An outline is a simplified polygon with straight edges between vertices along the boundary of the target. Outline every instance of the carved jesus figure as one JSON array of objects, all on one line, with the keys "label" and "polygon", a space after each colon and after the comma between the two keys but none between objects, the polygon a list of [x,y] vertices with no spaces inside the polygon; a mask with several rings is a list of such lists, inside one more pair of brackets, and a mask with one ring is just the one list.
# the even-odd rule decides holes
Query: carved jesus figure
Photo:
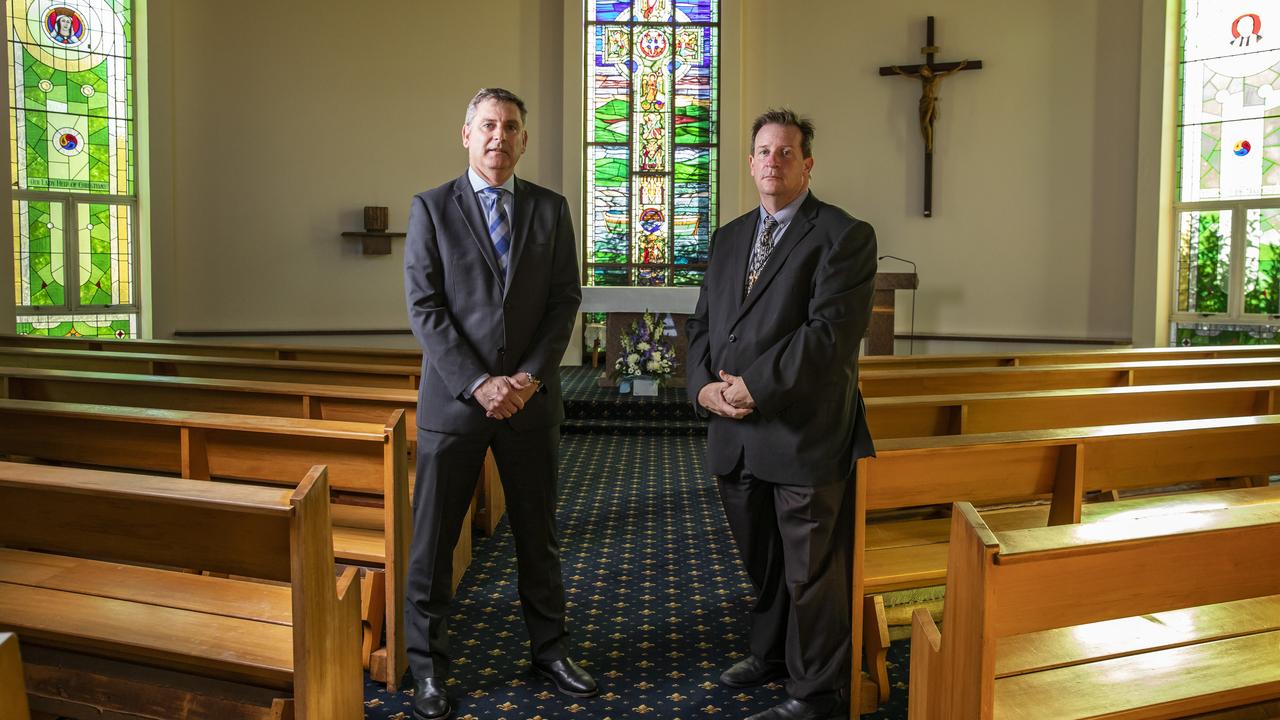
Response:
[{"label": "carved jesus figure", "polygon": [[939,101],[938,92],[941,79],[964,69],[969,61],[960,61],[953,69],[940,72],[936,71],[927,64],[919,66],[916,72],[908,72],[897,66],[892,66],[893,71],[905,77],[920,78],[922,85],[922,93],[919,103],[919,120],[921,132],[924,139],[927,153],[933,153],[933,126],[939,115],[938,105]]}]

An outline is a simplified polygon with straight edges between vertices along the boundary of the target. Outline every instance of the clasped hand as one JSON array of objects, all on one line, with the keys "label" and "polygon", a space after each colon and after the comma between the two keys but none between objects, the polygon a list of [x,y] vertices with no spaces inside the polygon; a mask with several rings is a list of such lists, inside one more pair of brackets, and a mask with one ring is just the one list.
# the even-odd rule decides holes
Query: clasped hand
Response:
[{"label": "clasped hand", "polygon": [[508,419],[524,408],[529,399],[537,389],[537,385],[526,377],[516,376],[491,376],[476,389],[473,396],[486,411],[486,417],[498,419]]},{"label": "clasped hand", "polygon": [[751,414],[755,407],[754,399],[742,378],[721,370],[719,373],[720,381],[708,383],[701,388],[698,395],[698,403],[710,412],[731,419],[740,420]]}]

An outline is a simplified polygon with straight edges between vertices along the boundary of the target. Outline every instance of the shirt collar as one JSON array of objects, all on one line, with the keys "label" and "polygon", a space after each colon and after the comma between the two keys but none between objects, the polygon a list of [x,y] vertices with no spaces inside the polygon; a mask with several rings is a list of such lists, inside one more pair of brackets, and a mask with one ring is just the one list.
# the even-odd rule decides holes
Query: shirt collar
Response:
[{"label": "shirt collar", "polygon": [[[478,193],[487,188],[492,186],[472,168],[468,167],[468,177],[474,191]],[[514,191],[515,177],[513,173],[508,180],[499,187],[514,196]]]},{"label": "shirt collar", "polygon": [[[772,215],[780,227],[785,226],[792,220],[809,194],[808,188],[792,201]],[[761,204],[759,211],[759,217],[761,224],[769,214]]]}]

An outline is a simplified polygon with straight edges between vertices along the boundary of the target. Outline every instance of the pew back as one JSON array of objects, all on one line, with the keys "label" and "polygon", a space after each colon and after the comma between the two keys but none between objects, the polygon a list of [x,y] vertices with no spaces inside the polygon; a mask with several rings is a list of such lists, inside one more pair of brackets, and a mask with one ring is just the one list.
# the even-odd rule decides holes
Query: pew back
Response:
[{"label": "pew back", "polygon": [[[877,457],[860,459],[856,478],[853,647],[867,647],[868,661],[877,672],[881,697],[887,689],[881,659],[884,647],[875,647],[871,614],[861,599],[869,593],[936,585],[949,576],[948,546],[933,536],[917,534],[925,523],[906,529],[906,524],[868,524],[868,512],[963,502],[978,504],[1049,499],[1049,509],[1021,509],[1001,518],[1013,528],[1039,524],[1064,525],[1082,521],[1084,496],[1089,491],[1167,487],[1179,483],[1229,477],[1254,477],[1280,473],[1280,415],[885,440],[877,443]],[[861,653],[854,653],[854,698],[861,700]]]},{"label": "pew back", "polygon": [[[328,485],[323,466],[312,467],[297,488],[283,489],[0,462],[0,546],[0,627],[18,630],[31,644],[58,651],[104,655],[116,660],[253,686],[289,690],[299,718],[359,718],[363,712],[363,688],[360,680],[358,598],[353,586],[355,568],[336,576],[330,531]],[[238,579],[207,577],[161,568],[187,568],[234,576]],[[238,578],[274,581],[277,585],[249,582]]]},{"label": "pew back", "polygon": [[912,370],[862,370],[859,377],[862,393],[866,398],[895,396],[940,395],[985,392],[1019,392],[1094,387],[1113,387],[1280,379],[1280,357],[1246,358],[1129,362],[993,368],[955,368]]},{"label": "pew back", "polygon": [[306,473],[314,463],[328,464],[328,485],[339,499],[354,505],[335,505],[333,538],[337,554],[342,561],[385,569],[384,607],[387,639],[387,678],[396,678],[405,667],[402,605],[410,530],[406,439],[403,412],[396,410],[384,424],[343,422],[4,399],[0,401],[0,453],[96,466],[175,474],[184,478],[237,480],[272,484]]},{"label": "pew back", "polygon": [[[957,503],[952,519],[951,566],[946,592],[947,622],[941,638],[922,612],[915,617],[917,637],[913,639],[913,670],[921,664],[921,682],[911,679],[913,719],[970,718],[1172,718],[1256,703],[1280,696],[1280,667],[1274,663],[1280,632],[1272,628],[1230,638],[1012,675],[997,679],[997,651],[1000,638],[1147,614],[1272,596],[1280,585],[1280,506],[1273,504],[994,533],[969,503]],[[1232,557],[1248,558],[1247,562],[1223,562]]]}]

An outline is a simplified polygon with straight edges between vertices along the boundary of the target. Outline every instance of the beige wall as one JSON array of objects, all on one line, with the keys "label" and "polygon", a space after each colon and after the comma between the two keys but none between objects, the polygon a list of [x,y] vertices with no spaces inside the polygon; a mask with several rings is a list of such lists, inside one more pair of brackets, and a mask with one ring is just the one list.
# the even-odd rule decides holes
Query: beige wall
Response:
[{"label": "beige wall", "polygon": [[[357,242],[340,238],[340,232],[362,228],[362,205],[389,205],[392,230],[405,230],[410,196],[458,176],[466,167],[459,134],[466,102],[481,85],[504,85],[524,97],[530,106],[530,149],[521,162],[520,175],[555,188],[561,187],[561,0],[487,2],[481,14],[476,3],[399,1],[378,3],[377,11],[354,12],[352,3],[321,0],[272,3],[270,16],[288,21],[267,33],[261,3],[242,0],[151,0],[153,211],[156,335],[176,330],[364,328],[407,328],[402,291],[402,240],[388,256],[361,256]],[[485,18],[483,33],[465,30]]]},{"label": "beige wall", "polygon": [[[744,105],[754,107],[785,103],[810,113],[818,122],[814,192],[876,225],[882,253],[917,261],[921,280],[915,329],[928,333],[1106,338],[1130,336],[1132,302],[1140,3],[1135,0],[1051,1],[968,0],[943,6],[921,0],[840,2],[796,0],[788,3],[755,2],[747,14],[745,46],[759,49],[746,55]],[[982,59],[984,70],[958,74],[943,80],[935,150],[934,218],[920,217],[923,152],[916,117],[919,81],[877,76],[877,66],[915,62],[924,40],[924,16],[937,11],[938,60]],[[899,292],[899,331],[909,326],[910,294]],[[883,271],[907,269],[900,262],[884,261]]]},{"label": "beige wall", "polygon": [[[1141,0],[968,0],[943,7],[921,1],[725,0],[723,216],[726,220],[752,205],[752,186],[744,181],[743,136],[753,114],[770,105],[788,104],[818,121],[814,192],[877,225],[882,251],[919,262],[918,332],[1075,337],[1128,337],[1132,325]],[[394,229],[404,229],[410,195],[459,175],[466,160],[458,139],[463,104],[480,85],[505,85],[530,103],[530,148],[519,174],[578,198],[579,59],[574,0],[496,0],[486,4],[481,26],[475,3],[384,1],[374,14],[331,0],[275,3],[271,16],[290,19],[277,33],[263,33],[260,2],[150,0],[151,129],[155,331],[239,329],[404,328],[399,244],[391,256],[365,257],[338,233],[360,227],[363,204],[389,205]],[[938,12],[939,60],[979,57],[987,67],[944,80],[937,140],[934,219],[919,217],[922,150],[915,117],[919,83],[876,75],[878,65],[915,61],[927,12]],[[902,295],[899,329],[907,328],[910,297]]]}]

